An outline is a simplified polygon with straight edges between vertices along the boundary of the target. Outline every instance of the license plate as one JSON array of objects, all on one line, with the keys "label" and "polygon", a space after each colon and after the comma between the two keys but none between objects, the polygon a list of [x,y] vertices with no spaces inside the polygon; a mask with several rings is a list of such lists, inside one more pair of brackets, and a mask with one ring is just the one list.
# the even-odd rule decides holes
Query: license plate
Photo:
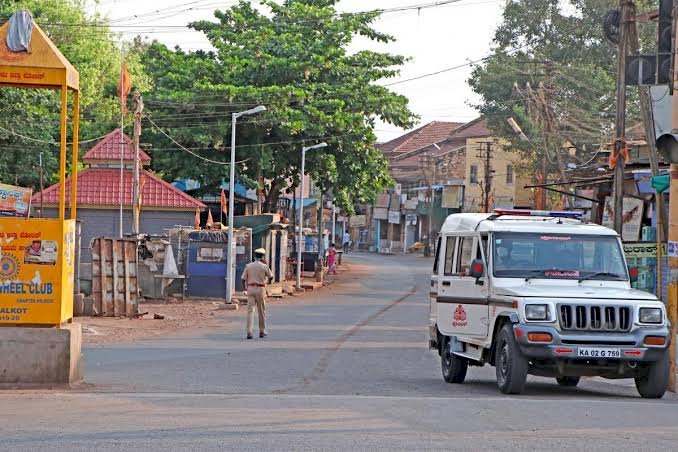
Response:
[{"label": "license plate", "polygon": [[621,350],[617,348],[603,348],[583,347],[578,348],[578,357],[597,358],[621,358]]}]

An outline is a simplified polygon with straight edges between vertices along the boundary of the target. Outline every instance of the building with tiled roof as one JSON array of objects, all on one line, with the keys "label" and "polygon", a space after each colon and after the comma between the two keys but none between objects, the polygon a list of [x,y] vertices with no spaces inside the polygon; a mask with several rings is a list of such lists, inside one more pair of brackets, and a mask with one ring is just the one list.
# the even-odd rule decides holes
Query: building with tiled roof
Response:
[{"label": "building with tiled roof", "polygon": [[[391,176],[396,180],[397,188],[381,196],[374,206],[367,206],[363,209],[368,218],[368,233],[361,232],[360,236],[367,237],[369,242],[364,247],[392,253],[402,252],[414,243],[435,235],[448,214],[463,211],[479,211],[482,192],[480,183],[485,179],[484,162],[479,159],[480,148],[490,142],[492,149],[492,207],[529,206],[529,191],[521,189],[515,169],[518,165],[518,156],[504,149],[500,140],[493,137],[483,116],[466,123],[448,122],[432,122],[387,142],[377,145],[389,162]],[[433,197],[433,209],[429,203]]]},{"label": "building with tiled roof", "polygon": [[[83,263],[91,259],[89,244],[94,237],[116,237],[120,235],[120,208],[122,203],[123,227],[123,234],[132,233],[133,175],[134,152],[131,139],[117,129],[105,137],[83,156],[82,161],[88,167],[78,173],[77,200],[77,216],[81,223],[82,248],[81,253]],[[205,210],[205,205],[144,168],[152,161],[149,155],[140,150],[140,189],[141,199],[140,232],[144,234],[160,234],[175,226],[190,226],[194,224],[196,210]],[[53,217],[57,215],[60,188],[60,184],[55,184],[32,196],[33,216],[39,216],[42,209],[44,217]],[[70,190],[71,178],[66,180],[66,193]]]}]

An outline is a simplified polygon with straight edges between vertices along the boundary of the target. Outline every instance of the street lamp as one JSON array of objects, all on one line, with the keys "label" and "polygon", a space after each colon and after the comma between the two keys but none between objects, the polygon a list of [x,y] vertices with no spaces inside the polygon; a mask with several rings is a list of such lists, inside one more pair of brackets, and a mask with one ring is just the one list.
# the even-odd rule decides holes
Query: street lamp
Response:
[{"label": "street lamp", "polygon": [[[299,291],[301,288],[301,264],[302,260],[301,245],[303,237],[303,208],[304,188],[305,160],[306,151],[327,147],[327,143],[322,142],[315,145],[307,147],[302,147],[301,172],[300,196],[299,198],[300,206],[299,204],[298,225],[297,256],[296,281],[296,287]],[[319,244],[319,250],[320,248],[320,242]],[[320,206],[321,210],[322,206]]]},{"label": "street lamp", "polygon": [[228,231],[227,286],[226,302],[230,304],[232,301],[232,297],[234,290],[234,272],[235,268],[234,255],[234,227],[233,220],[234,202],[235,180],[235,156],[236,134],[236,125],[237,119],[243,116],[252,115],[266,111],[266,107],[260,105],[252,109],[241,112],[232,113],[232,128],[231,145],[229,187],[228,222]]}]

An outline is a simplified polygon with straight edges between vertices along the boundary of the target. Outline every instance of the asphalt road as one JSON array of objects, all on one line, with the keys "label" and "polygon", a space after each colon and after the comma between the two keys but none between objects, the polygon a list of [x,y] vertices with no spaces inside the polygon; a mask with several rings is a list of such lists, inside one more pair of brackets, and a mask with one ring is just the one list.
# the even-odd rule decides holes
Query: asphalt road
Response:
[{"label": "asphalt road", "polygon": [[426,348],[427,335],[429,259],[353,254],[347,258],[363,271],[350,281],[346,278],[317,294],[287,302],[269,304],[270,338],[244,341],[244,325],[219,331],[198,331],[170,338],[139,341],[134,344],[90,347],[85,350],[87,386],[75,391],[0,393],[0,450],[346,450],[606,450],[678,450],[678,406],[672,394],[661,400],[640,400],[631,381],[612,384],[593,379],[584,380],[577,389],[560,389],[552,379],[530,378],[526,391],[522,396],[503,396],[495,388],[494,368],[471,368],[464,385],[447,385],[440,376],[438,356]]}]

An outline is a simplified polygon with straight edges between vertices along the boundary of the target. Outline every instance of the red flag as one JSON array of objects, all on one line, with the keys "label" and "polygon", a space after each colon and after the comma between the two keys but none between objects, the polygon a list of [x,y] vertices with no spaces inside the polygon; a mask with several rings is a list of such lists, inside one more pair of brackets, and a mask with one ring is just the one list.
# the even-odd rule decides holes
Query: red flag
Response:
[{"label": "red flag", "polygon": [[127,113],[127,105],[126,107],[127,98],[131,90],[131,82],[129,73],[127,68],[126,63],[122,63],[121,68],[119,81],[118,92],[123,113]]},{"label": "red flag", "polygon": [[228,215],[228,207],[227,202],[224,191],[222,188],[221,193],[221,209],[224,214]]},{"label": "red flag", "polygon": [[195,229],[200,229],[200,222],[201,224],[200,215],[200,209],[198,208],[196,208],[195,218],[194,225]]},{"label": "red flag", "polygon": [[208,216],[206,224],[206,228],[211,228],[214,224],[212,216],[211,211],[212,210],[208,209]]}]

